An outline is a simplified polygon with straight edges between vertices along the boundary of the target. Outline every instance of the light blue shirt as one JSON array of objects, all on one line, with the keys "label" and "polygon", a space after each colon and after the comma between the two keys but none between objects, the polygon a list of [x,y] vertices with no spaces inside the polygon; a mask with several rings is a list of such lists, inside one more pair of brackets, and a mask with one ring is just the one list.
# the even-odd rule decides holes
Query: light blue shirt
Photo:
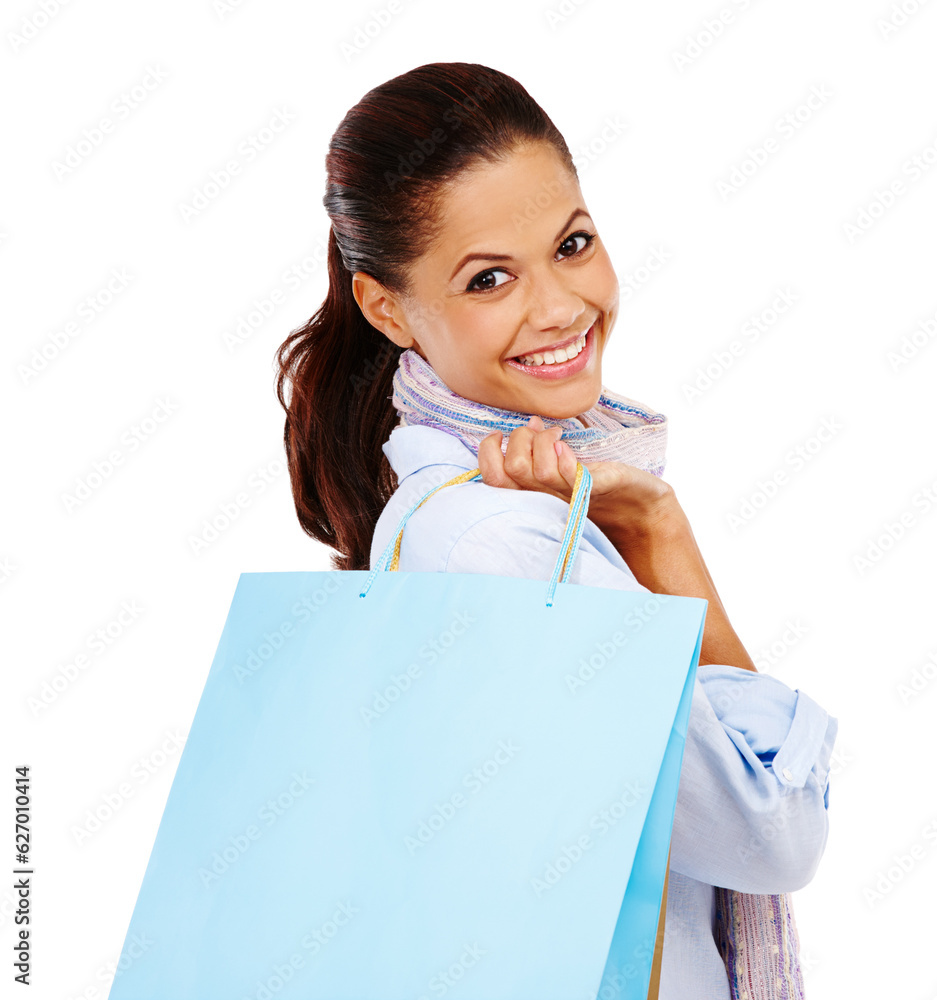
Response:
[{"label": "light blue shirt", "polygon": [[[713,938],[716,885],[745,892],[773,894],[800,890],[814,877],[828,836],[828,776],[838,721],[808,696],[773,677],[732,666],[708,664],[698,668],[685,747],[673,829],[659,1000],[731,1000],[726,970]],[[402,535],[400,571],[478,573],[549,580],[565,528],[568,503],[547,493],[493,487],[479,481],[443,489],[412,514]],[[417,425],[395,428],[383,448],[400,484],[377,521],[371,549],[371,566],[387,545],[403,513],[428,490],[477,465],[476,455],[455,436],[435,428]],[[603,532],[587,518],[569,583],[647,592]]]}]

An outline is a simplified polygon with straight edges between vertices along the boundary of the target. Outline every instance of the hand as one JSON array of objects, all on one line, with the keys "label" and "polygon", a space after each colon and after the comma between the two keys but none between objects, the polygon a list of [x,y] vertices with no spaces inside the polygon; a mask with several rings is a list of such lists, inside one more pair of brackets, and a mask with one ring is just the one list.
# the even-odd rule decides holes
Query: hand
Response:
[{"label": "hand", "polygon": [[[478,464],[485,484],[497,487],[534,490],[549,493],[569,503],[575,480],[577,459],[567,444],[560,441],[563,429],[557,425],[546,429],[541,417],[533,415],[526,426],[511,431],[505,453],[501,451],[502,431],[495,431],[483,438],[478,448]],[[676,503],[672,488],[656,476],[619,461],[583,462],[593,479],[587,515],[601,530],[640,535],[669,514]]]},{"label": "hand", "polygon": [[[709,601],[699,662],[732,665],[754,671],[755,665],[732,628],[686,517],[671,487],[657,476],[624,463],[604,461],[584,464],[593,478],[587,517],[605,532],[640,583],[653,593],[699,597]],[[547,428],[536,414],[526,425],[511,432],[504,455],[501,451],[502,432],[497,430],[480,441],[477,463],[486,484],[505,488],[538,490],[561,498],[569,503],[576,475],[576,458],[567,444],[560,442],[562,427]]]}]

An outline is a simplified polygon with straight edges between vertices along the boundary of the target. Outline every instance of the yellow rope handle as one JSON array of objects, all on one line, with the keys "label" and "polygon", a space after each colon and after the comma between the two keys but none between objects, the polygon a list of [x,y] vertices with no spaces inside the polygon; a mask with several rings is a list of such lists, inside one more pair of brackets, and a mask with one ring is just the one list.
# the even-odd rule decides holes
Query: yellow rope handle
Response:
[{"label": "yellow rope handle", "polygon": [[[474,478],[480,471],[479,467],[459,475],[442,484],[428,494],[414,510],[418,509],[439,490],[447,486],[460,484]],[[398,571],[400,550],[402,541],[403,527],[397,534],[392,558],[389,567],[389,571]]]},{"label": "yellow rope handle", "polygon": [[[438,486],[428,494],[416,507],[413,512],[417,510],[438,491],[448,486],[462,483],[472,479],[481,471],[478,467],[467,471]],[[397,533],[392,557],[388,569],[392,571],[398,571],[400,551],[402,542],[403,527]],[[564,576],[569,557],[576,539],[574,531],[565,549],[560,577]],[[580,487],[584,469],[582,463],[577,461],[577,470],[571,497],[575,497]],[[564,529],[564,537],[573,512],[573,504],[571,499]]]}]

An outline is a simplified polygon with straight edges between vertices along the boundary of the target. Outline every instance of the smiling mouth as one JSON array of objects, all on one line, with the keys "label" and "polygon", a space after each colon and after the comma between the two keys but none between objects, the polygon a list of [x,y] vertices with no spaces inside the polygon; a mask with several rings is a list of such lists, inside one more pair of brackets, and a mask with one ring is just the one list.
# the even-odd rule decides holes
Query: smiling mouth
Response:
[{"label": "smiling mouth", "polygon": [[523,355],[518,355],[508,360],[530,367],[549,366],[560,364],[570,361],[585,349],[587,336],[594,329],[595,321],[591,326],[576,338],[559,347],[539,352]]}]

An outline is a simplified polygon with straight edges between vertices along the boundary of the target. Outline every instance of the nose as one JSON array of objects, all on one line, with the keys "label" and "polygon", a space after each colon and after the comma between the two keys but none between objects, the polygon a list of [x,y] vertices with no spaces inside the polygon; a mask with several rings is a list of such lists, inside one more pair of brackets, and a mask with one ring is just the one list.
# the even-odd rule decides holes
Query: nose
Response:
[{"label": "nose", "polygon": [[527,319],[530,326],[538,330],[563,332],[574,326],[578,319],[586,310],[586,303],[570,282],[553,272],[532,278],[528,284],[528,300]]}]

